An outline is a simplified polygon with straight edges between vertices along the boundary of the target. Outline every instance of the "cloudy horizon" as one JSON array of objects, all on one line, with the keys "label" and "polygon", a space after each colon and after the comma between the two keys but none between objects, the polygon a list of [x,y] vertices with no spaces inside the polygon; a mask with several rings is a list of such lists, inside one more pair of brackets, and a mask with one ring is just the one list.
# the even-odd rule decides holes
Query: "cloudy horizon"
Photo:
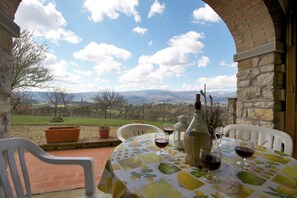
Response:
[{"label": "cloudy horizon", "polygon": [[[126,0],[119,1],[113,0],[107,2],[90,0],[74,1],[70,4],[60,0],[22,0],[15,17],[15,22],[24,30],[28,30],[32,32],[36,41],[41,43],[46,42],[49,47],[44,65],[48,69],[55,79],[48,85],[57,86],[72,92],[80,92],[99,91],[107,88],[117,91],[142,90],[149,89],[184,90],[200,90],[206,82],[208,90],[231,91],[236,90],[236,82],[237,64],[233,62],[233,56],[236,52],[233,39],[227,27],[217,14],[205,2],[192,0],[182,5],[182,2],[172,1],[150,0],[146,2]],[[48,90],[48,88],[33,90]]]}]

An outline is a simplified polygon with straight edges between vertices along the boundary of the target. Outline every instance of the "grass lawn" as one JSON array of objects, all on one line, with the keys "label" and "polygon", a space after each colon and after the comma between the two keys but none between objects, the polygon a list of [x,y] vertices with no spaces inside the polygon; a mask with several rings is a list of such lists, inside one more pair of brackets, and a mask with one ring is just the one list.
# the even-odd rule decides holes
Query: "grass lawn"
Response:
[{"label": "grass lawn", "polygon": [[[109,119],[93,118],[85,118],[63,117],[64,122],[60,123],[54,123],[48,122],[54,117],[48,116],[33,116],[13,115],[10,120],[11,124],[9,132],[9,137],[23,137],[29,139],[38,144],[45,144],[46,142],[44,130],[51,126],[55,126],[59,125],[63,126],[65,125],[69,126],[70,125],[78,125],[81,127],[80,134],[80,139],[86,141],[89,139],[93,140],[99,137],[98,127],[103,125],[111,127],[110,137],[116,137],[116,132],[119,127],[125,124],[132,123],[132,120]],[[144,122],[146,123],[155,125],[159,127],[162,127],[162,122]]]}]

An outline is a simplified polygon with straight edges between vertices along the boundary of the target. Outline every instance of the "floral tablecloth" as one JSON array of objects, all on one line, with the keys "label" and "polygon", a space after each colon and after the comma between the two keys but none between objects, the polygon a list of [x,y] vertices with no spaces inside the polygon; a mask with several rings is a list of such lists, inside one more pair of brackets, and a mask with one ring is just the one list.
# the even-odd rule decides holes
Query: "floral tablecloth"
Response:
[{"label": "floral tablecloth", "polygon": [[139,197],[156,198],[161,197],[167,198],[184,197],[188,198],[207,197],[259,197],[263,198],[268,197],[297,197],[297,161],[291,157],[281,152],[271,150],[261,146],[256,146],[255,155],[248,161],[252,164],[252,168],[248,170],[244,170],[237,166],[235,162],[241,159],[234,151],[234,139],[224,138],[220,148],[222,156],[222,163],[220,168],[214,172],[218,178],[218,183],[214,184],[210,184],[204,181],[201,169],[187,164],[184,159],[185,151],[177,149],[171,144],[165,149],[170,154],[165,157],[160,157],[155,154],[159,148],[155,146],[154,139],[154,134],[147,134],[131,138],[116,147],[112,155],[106,165],[98,187],[102,191],[113,194],[113,197]]}]

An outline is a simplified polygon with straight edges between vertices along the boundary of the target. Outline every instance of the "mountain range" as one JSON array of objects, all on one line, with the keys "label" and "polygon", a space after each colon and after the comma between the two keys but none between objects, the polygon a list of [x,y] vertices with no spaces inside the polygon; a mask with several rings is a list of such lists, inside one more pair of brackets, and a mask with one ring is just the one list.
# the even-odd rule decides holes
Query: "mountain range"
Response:
[{"label": "mountain range", "polygon": [[[195,103],[196,94],[200,91],[183,91],[161,90],[141,90],[137,91],[129,91],[117,92],[123,96],[128,103],[132,104],[155,103]],[[215,103],[219,102],[222,103],[227,103],[228,98],[236,97],[236,92],[234,91],[232,92],[208,92],[207,95],[211,95]],[[72,93],[74,97],[73,100],[75,102],[82,102],[80,101],[89,102],[93,102],[92,98],[99,92],[81,92],[79,93]],[[48,100],[45,96],[45,92],[30,92],[34,99],[39,102],[48,102]]]}]

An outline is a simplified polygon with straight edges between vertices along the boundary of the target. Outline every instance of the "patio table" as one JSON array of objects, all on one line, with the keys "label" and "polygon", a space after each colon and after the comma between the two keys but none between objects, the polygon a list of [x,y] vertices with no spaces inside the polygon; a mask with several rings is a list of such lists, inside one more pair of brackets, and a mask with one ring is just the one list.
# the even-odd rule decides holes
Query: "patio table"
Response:
[{"label": "patio table", "polygon": [[171,142],[165,149],[170,155],[163,157],[157,156],[155,153],[159,148],[155,146],[153,133],[130,138],[116,147],[106,165],[100,181],[98,187],[102,191],[113,194],[113,197],[145,197],[149,198],[166,197],[172,198],[179,197],[261,197],[289,197],[297,197],[297,161],[293,158],[281,152],[272,150],[258,145],[255,148],[254,156],[248,160],[253,166],[248,170],[244,170],[237,166],[236,161],[242,159],[234,152],[234,139],[224,138],[220,146],[222,162],[221,167],[214,172],[218,178],[218,182],[214,184],[207,183],[203,179],[203,173],[201,169],[187,164],[184,159],[185,154],[183,150],[176,149]]}]

